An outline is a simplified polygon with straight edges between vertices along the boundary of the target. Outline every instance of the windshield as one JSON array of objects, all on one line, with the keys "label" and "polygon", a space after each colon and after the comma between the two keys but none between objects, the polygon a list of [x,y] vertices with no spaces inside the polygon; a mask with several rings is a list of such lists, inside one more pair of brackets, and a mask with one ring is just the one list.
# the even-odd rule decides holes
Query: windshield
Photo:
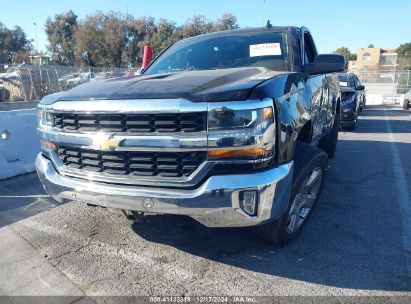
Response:
[{"label": "windshield", "polygon": [[272,70],[279,71],[290,71],[290,59],[288,45],[288,38],[287,34],[278,32],[269,32],[259,33],[251,32],[220,36],[210,38],[190,39],[178,42],[165,51],[143,74],[171,73],[185,71],[218,69],[244,67],[265,67]]},{"label": "windshield", "polygon": [[340,75],[338,76],[339,80],[339,83],[341,87],[354,87],[352,79],[349,75]]}]

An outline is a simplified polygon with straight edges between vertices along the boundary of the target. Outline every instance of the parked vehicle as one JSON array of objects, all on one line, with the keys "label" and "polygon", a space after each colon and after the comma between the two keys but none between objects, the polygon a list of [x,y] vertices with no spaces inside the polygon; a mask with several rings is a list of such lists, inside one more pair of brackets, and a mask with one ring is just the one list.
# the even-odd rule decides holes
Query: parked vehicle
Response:
[{"label": "parked vehicle", "polygon": [[68,86],[69,82],[72,79],[79,77],[79,74],[81,73],[69,73],[62,76],[58,79],[59,85],[65,87],[63,86]]},{"label": "parked vehicle", "polygon": [[68,87],[70,88],[74,86],[89,82],[94,80],[95,76],[96,75],[92,72],[84,72],[80,73],[72,73],[66,74],[59,78],[59,84],[64,87]]},{"label": "parked vehicle", "polygon": [[365,87],[361,85],[356,75],[351,73],[342,73],[338,75],[341,93],[341,127],[348,128],[354,130],[356,125],[358,116],[360,111],[365,107]]},{"label": "parked vehicle", "polygon": [[106,80],[82,85],[65,92],[49,95],[42,100],[38,108],[42,152],[38,156],[36,162],[37,171],[46,191],[59,202],[77,200],[101,206],[132,210],[136,218],[141,218],[145,212],[188,215],[209,227],[225,227],[261,225],[259,231],[273,243],[288,243],[299,235],[319,196],[326,177],[329,157],[333,157],[336,150],[340,117],[340,95],[337,74],[345,68],[344,56],[336,55],[318,55],[311,33],[304,27],[269,27],[218,32],[189,38],[175,43],[152,62],[139,76]]},{"label": "parked vehicle", "polygon": [[405,94],[403,104],[403,109],[407,110],[410,109],[411,105],[411,90],[410,90]]},{"label": "parked vehicle", "polygon": [[[18,65],[20,66],[11,67],[7,69],[6,73],[2,73],[1,79],[2,85],[0,89],[0,101],[2,102],[19,101],[24,99],[21,93],[22,84],[22,80],[28,78],[25,72],[24,65]],[[20,72],[23,71],[23,73]]]},{"label": "parked vehicle", "polygon": [[95,77],[94,73],[90,72],[84,72],[79,74],[75,77],[73,77],[67,80],[67,85],[71,86],[75,86],[78,85],[92,81]]},{"label": "parked vehicle", "polygon": [[352,74],[354,85],[355,88],[357,93],[357,97],[359,100],[359,107],[360,113],[366,106],[366,94],[365,87],[361,82],[357,75],[356,74]]}]

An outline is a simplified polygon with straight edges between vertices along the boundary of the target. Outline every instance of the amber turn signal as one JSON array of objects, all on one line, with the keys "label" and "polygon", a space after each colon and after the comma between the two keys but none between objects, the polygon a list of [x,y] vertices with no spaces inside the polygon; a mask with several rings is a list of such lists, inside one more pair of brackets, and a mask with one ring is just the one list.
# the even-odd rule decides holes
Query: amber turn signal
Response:
[{"label": "amber turn signal", "polygon": [[263,116],[265,120],[271,120],[273,117],[273,112],[272,107],[267,107],[263,108]]},{"label": "amber turn signal", "polygon": [[42,141],[41,139],[41,147],[47,150],[51,150],[52,151],[57,149],[57,145],[49,141],[43,139]]},{"label": "amber turn signal", "polygon": [[208,157],[213,158],[237,158],[241,157],[250,158],[261,158],[269,156],[270,152],[260,147],[256,148],[233,149],[226,149],[212,150],[208,151]]}]

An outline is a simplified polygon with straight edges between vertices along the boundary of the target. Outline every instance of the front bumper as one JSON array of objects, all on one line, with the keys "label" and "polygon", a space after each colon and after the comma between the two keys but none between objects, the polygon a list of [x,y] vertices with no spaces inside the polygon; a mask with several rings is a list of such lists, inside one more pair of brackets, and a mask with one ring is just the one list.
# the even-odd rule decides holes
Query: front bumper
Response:
[{"label": "front bumper", "polygon": [[[210,227],[228,227],[251,226],[271,221],[279,217],[286,211],[290,197],[293,174],[293,162],[281,165],[275,168],[251,174],[239,174],[212,176],[208,177],[198,188],[188,190],[165,188],[156,188],[120,185],[105,183],[100,183],[62,176],[56,170],[51,161],[40,153],[36,160],[36,168],[41,181],[47,193],[60,202],[75,200],[82,201],[102,206],[150,213],[187,215]],[[240,207],[239,198],[241,190],[256,190],[259,195],[259,202],[256,216],[248,216]]]},{"label": "front bumper", "polygon": [[341,114],[340,124],[343,126],[346,125],[350,125],[356,123],[357,118],[357,114],[356,114],[355,110],[343,110]]}]

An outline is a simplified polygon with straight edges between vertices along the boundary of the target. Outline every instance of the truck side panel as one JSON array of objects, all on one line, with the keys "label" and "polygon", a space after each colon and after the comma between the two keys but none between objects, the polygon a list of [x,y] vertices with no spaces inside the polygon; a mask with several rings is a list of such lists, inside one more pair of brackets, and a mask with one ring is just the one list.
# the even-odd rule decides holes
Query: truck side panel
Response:
[{"label": "truck side panel", "polygon": [[335,102],[329,98],[334,98],[335,92],[334,86],[329,84],[325,75],[308,76],[303,73],[292,73],[287,75],[281,75],[263,83],[254,89],[251,98],[261,98],[269,96],[274,100],[276,112],[277,124],[277,159],[278,163],[284,163],[293,160],[295,145],[299,133],[306,124],[310,122],[310,135],[309,142],[317,145],[322,136],[328,134],[331,129],[334,120],[335,108]]}]

